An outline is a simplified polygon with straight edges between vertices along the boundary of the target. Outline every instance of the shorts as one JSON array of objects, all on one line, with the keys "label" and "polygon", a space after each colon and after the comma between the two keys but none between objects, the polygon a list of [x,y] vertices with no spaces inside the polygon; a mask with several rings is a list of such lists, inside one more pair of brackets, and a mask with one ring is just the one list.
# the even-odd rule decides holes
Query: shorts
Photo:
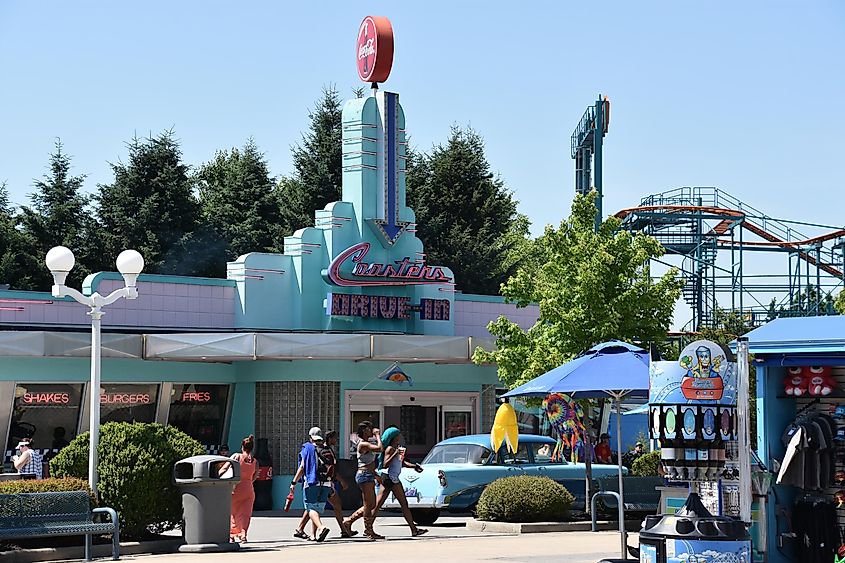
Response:
[{"label": "shorts", "polygon": [[322,485],[308,486],[304,490],[304,506],[306,511],[314,511],[321,515],[324,510],[330,494],[330,488]]},{"label": "shorts", "polygon": [[381,474],[382,485],[387,491],[392,491],[394,486],[399,485],[399,480],[394,480],[386,473]]},{"label": "shorts", "polygon": [[357,471],[355,478],[357,484],[360,485],[367,483],[375,483],[375,477],[374,473],[367,471]]}]

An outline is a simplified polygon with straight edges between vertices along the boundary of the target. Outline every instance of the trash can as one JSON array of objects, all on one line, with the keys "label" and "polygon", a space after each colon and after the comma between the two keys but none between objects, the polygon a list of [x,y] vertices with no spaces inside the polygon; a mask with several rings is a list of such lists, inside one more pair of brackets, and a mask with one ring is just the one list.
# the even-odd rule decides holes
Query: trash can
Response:
[{"label": "trash can", "polygon": [[202,455],[182,459],[175,464],[173,471],[173,481],[182,491],[182,495],[185,545],[180,546],[179,551],[189,552],[232,551],[239,549],[240,544],[230,542],[231,497],[234,486],[240,481],[240,466],[229,458],[215,455]]},{"label": "trash can", "polygon": [[734,518],[713,516],[705,507],[697,493],[691,493],[686,502],[674,515],[659,515],[647,516],[639,535],[640,547],[640,563],[679,563],[715,561],[721,561],[741,563],[751,563],[751,544],[748,525]]}]

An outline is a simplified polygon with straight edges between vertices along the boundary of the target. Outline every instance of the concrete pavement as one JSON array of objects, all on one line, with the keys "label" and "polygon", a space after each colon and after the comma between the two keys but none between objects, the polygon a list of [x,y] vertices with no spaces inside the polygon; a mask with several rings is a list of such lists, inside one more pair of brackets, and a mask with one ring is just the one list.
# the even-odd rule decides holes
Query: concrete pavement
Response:
[{"label": "concrete pavement", "polygon": [[[536,562],[554,560],[576,563],[595,563],[606,557],[619,557],[619,537],[617,532],[573,532],[511,535],[468,531],[465,526],[469,516],[444,516],[429,528],[429,534],[413,539],[403,518],[392,514],[380,517],[376,524],[376,531],[387,537],[384,541],[370,542],[361,538],[341,539],[334,519],[323,519],[332,530],[328,539],[320,544],[291,537],[299,518],[282,513],[262,513],[252,520],[248,541],[239,552],[220,554],[182,554],[129,556],[125,559],[147,559],[154,563],[164,562],[183,563],[217,563],[241,561],[255,563],[334,561],[353,561],[390,556],[405,561],[463,561]],[[636,545],[636,534],[630,534],[629,543]]]}]

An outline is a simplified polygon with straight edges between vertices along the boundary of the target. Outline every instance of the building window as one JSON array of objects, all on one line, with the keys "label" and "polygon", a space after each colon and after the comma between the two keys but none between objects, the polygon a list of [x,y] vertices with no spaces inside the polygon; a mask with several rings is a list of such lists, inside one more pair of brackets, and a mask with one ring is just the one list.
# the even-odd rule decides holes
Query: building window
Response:
[{"label": "building window", "polygon": [[25,438],[33,439],[33,447],[48,458],[65,446],[76,436],[79,419],[83,384],[30,384],[16,385],[13,412],[7,441],[6,454],[7,459],[11,456],[19,441]]},{"label": "building window", "polygon": [[273,472],[277,475],[293,474],[296,468],[297,456],[303,443],[308,440],[308,430],[314,426],[320,427],[324,433],[330,430],[339,430],[340,418],[340,382],[284,381],[286,382],[256,382],[256,437],[267,438],[273,465]]},{"label": "building window", "polygon": [[110,422],[141,422],[150,423],[155,421],[159,384],[105,384],[102,388],[100,399],[101,420],[103,423]]},{"label": "building window", "polygon": [[223,439],[229,395],[229,385],[199,384],[174,384],[172,388],[168,424],[174,426],[207,446],[218,446],[223,443]]}]

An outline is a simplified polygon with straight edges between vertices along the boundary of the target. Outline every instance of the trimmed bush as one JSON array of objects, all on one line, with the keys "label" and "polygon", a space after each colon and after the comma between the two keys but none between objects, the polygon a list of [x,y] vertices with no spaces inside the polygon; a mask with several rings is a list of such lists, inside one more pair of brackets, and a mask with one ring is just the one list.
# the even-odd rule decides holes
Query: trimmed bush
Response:
[{"label": "trimmed bush", "polygon": [[0,482],[0,494],[32,493],[55,492],[84,491],[88,493],[91,499],[91,507],[97,507],[96,500],[86,480],[75,478],[48,478],[50,479],[36,480],[32,479],[26,480],[17,480]]},{"label": "trimmed bush", "polygon": [[568,519],[570,508],[574,500],[573,495],[564,487],[548,477],[522,476],[500,478],[490,484],[483,492],[477,504],[476,516],[479,520],[513,522],[561,521]]},{"label": "trimmed bush", "polygon": [[660,463],[660,451],[652,451],[641,456],[632,464],[632,474],[635,476],[659,476],[658,467]]},{"label": "trimmed bush", "polygon": [[[183,458],[206,453],[203,446],[197,441],[175,428],[158,424],[136,423],[107,423],[101,427],[98,455],[98,490],[101,504],[115,508],[119,514],[121,522],[121,533],[133,538],[141,538],[177,527],[182,519],[181,493],[172,483],[172,470],[175,462]],[[51,475],[86,478],[89,447],[89,432],[78,436],[50,462]]]}]

